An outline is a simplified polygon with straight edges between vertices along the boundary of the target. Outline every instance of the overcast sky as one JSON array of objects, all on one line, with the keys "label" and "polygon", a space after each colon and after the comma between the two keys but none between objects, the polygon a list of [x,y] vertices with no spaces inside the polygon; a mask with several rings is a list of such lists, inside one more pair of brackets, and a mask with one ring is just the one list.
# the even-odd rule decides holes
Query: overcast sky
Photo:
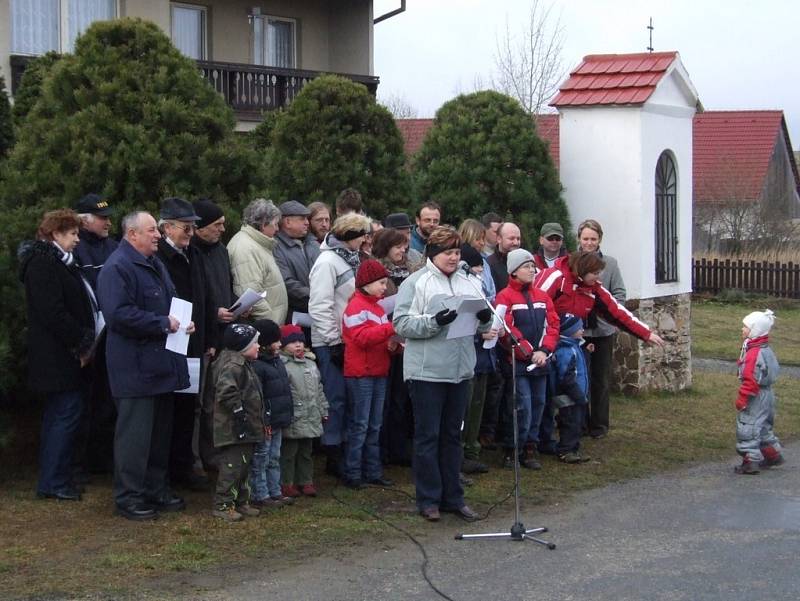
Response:
[{"label": "overcast sky", "polygon": [[[800,53],[798,43],[800,28],[800,2],[796,0],[692,0],[555,0],[552,14],[560,17],[565,37],[563,60],[566,75],[586,54],[644,52],[648,44],[648,20],[654,19],[653,45],[656,51],[678,51],[705,109],[783,109],[794,149],[800,148]],[[375,25],[375,74],[380,77],[379,99],[398,94],[418,110],[419,117],[432,117],[439,106],[459,93],[473,91],[477,75],[486,81],[491,73],[497,36],[505,30],[506,18],[516,32],[527,22],[531,0],[408,0],[406,12]],[[401,0],[374,0],[375,16],[399,7]]]}]

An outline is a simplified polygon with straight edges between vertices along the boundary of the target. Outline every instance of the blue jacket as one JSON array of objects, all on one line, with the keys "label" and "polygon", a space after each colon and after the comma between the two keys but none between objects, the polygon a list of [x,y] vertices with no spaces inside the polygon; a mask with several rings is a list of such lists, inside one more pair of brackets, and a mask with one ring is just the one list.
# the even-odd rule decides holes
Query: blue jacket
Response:
[{"label": "blue jacket", "polygon": [[146,258],[124,240],[109,258],[100,273],[97,292],[98,300],[106,322],[107,332],[106,352],[109,379],[113,396],[119,398],[151,396],[188,388],[189,380],[186,358],[164,348],[169,327],[168,313],[175,288],[164,266],[156,257]]},{"label": "blue jacket", "polygon": [[586,359],[578,339],[561,336],[554,354],[550,372],[551,384],[550,388],[555,395],[562,394],[567,395],[576,404],[586,404],[589,382]]},{"label": "blue jacket", "polygon": [[413,227],[411,230],[411,234],[409,242],[409,247],[414,250],[420,253],[424,254],[424,250],[427,242],[420,234],[417,227]]},{"label": "blue jacket", "polygon": [[279,355],[271,355],[264,353],[260,353],[257,360],[252,364],[261,384],[265,410],[264,425],[271,426],[274,430],[286,428],[290,425],[293,419],[293,401],[289,376],[285,366]]},{"label": "blue jacket", "polygon": [[97,290],[97,285],[98,275],[105,262],[118,246],[118,241],[110,237],[103,238],[95,234],[84,229],[79,230],[80,243],[76,247],[73,253],[78,262],[81,266],[82,272],[94,290]]}]

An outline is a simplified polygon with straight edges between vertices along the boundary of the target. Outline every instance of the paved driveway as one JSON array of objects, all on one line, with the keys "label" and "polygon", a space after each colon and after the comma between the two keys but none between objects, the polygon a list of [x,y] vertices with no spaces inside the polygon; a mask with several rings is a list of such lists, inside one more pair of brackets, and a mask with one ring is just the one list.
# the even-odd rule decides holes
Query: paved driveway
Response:
[{"label": "paved driveway", "polygon": [[[655,477],[623,483],[577,495],[568,502],[521,512],[526,527],[544,524],[550,528],[548,535],[559,547],[552,551],[530,542],[490,541],[455,541],[452,536],[458,532],[507,531],[512,523],[509,514],[467,526],[450,515],[428,527],[422,541],[430,558],[429,574],[435,585],[454,600],[560,600],[618,601],[623,600],[776,600],[800,598],[800,452],[793,446],[786,451],[787,464],[756,476],[737,476],[732,473],[733,455],[729,464],[706,464]],[[206,595],[204,599],[281,600],[440,600],[420,575],[421,553],[411,542],[393,540],[389,545],[376,541],[344,555],[309,560],[276,570],[268,568],[220,591]]]}]

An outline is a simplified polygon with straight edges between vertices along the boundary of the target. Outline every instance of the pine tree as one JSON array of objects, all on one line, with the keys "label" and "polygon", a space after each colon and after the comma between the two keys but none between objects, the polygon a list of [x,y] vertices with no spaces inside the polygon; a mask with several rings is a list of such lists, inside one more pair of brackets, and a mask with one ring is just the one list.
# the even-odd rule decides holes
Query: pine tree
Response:
[{"label": "pine tree", "polygon": [[31,60],[27,65],[20,81],[14,97],[13,115],[16,126],[20,127],[28,114],[39,98],[41,94],[42,83],[56,63],[60,60],[62,55],[55,52],[49,52]]},{"label": "pine tree", "polygon": [[560,222],[567,232],[570,228],[567,208],[561,196],[561,186],[546,144],[537,134],[535,122],[514,99],[493,91],[482,91],[458,97],[446,103],[437,111],[434,123],[414,161],[415,183],[421,200],[435,200],[443,206],[443,220],[456,225],[466,218],[479,218],[487,212],[495,212],[519,225],[523,234],[523,244],[533,251],[538,243],[538,230],[544,222]]}]

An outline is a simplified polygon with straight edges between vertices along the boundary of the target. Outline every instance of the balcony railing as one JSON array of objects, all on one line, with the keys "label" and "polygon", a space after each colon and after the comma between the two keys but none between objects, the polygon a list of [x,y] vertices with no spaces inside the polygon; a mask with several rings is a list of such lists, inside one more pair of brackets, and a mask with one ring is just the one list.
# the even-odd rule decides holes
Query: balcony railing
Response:
[{"label": "balcony railing", "polygon": [[[295,97],[306,83],[322,74],[323,72],[294,69],[287,69],[243,64],[203,61],[198,61],[198,66],[203,77],[225,100],[234,110],[238,119],[246,121],[259,121],[263,112],[277,109],[288,105]],[[12,81],[11,85],[12,93],[16,92],[23,72],[33,57],[12,55],[11,60]],[[372,76],[344,74],[341,75],[366,86],[370,93],[376,94],[379,78]]]},{"label": "balcony railing", "polygon": [[[305,84],[323,73],[314,71],[217,62],[197,61],[203,76],[234,110],[239,120],[260,120],[262,113],[289,105]],[[377,92],[379,77],[370,76],[343,74],[343,76],[366,86],[373,95]]]}]

